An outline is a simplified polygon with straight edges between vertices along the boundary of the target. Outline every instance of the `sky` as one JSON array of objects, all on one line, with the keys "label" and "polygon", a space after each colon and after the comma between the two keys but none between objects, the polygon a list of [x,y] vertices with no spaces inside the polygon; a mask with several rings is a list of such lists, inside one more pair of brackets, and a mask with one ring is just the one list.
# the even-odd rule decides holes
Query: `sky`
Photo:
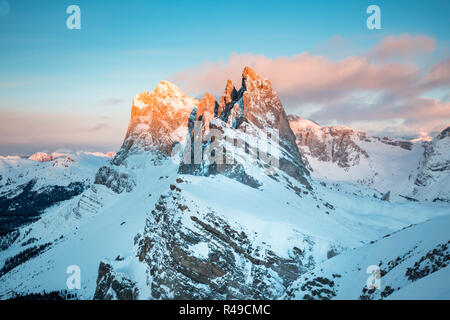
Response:
[{"label": "sky", "polygon": [[[207,91],[220,98],[228,78],[239,84],[243,67],[248,64],[272,83],[287,111],[314,120],[322,125],[344,125],[373,134],[407,138],[432,135],[450,125],[450,2],[433,0],[357,1],[317,0],[313,1],[231,0],[222,1],[82,0],[0,0],[0,155],[15,154],[30,154],[37,151],[111,151],[119,148],[123,140],[130,116],[132,97],[141,92],[150,91],[163,79],[169,80],[194,97],[200,97]],[[70,15],[65,12],[69,5],[79,5],[81,12],[81,29],[69,30],[65,24]],[[381,9],[381,29],[368,29],[366,8],[374,3]]]}]

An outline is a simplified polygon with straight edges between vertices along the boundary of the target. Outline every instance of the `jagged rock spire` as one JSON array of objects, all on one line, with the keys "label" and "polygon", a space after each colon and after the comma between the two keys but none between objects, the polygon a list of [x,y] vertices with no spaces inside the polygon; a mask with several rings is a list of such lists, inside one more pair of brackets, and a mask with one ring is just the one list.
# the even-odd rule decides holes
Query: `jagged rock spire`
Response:
[{"label": "jagged rock spire", "polygon": [[[276,142],[282,151],[279,161],[279,169],[298,180],[309,188],[308,178],[309,174],[299,152],[294,135],[289,125],[286,114],[279,98],[268,80],[264,79],[248,66],[242,72],[242,87],[237,91],[231,80],[227,82],[224,93],[220,100],[218,111],[213,126],[217,129],[225,124],[229,127],[238,131],[243,134],[253,135],[256,140],[261,139],[264,134],[271,135],[274,130],[279,137]],[[211,165],[206,163],[193,165],[183,163],[180,168],[180,172],[185,173],[203,174],[220,173],[227,173],[239,171],[239,175],[244,176],[243,170],[244,165],[237,169],[236,165]],[[202,140],[207,146],[209,137],[203,136]],[[191,140],[198,139],[191,131]],[[210,120],[203,123],[210,126]],[[192,155],[185,158],[193,159]],[[205,152],[210,152],[207,147]]]}]

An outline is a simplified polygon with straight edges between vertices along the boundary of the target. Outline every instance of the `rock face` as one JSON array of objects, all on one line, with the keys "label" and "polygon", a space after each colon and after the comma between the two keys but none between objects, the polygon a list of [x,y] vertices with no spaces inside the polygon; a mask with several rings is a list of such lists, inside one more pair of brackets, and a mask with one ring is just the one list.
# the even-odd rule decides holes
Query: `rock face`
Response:
[{"label": "rock face", "polygon": [[130,280],[124,277],[115,274],[111,265],[101,261],[99,268],[96,291],[94,295],[94,300],[136,300],[138,297],[138,291],[135,287],[135,284]]},{"label": "rock face", "polygon": [[450,202],[450,188],[448,187],[450,184],[450,127],[447,127],[437,136],[430,142],[425,142],[424,144],[425,148],[422,161],[421,160],[419,171],[414,182],[415,187],[413,191],[413,196],[424,192],[429,201],[441,201]]},{"label": "rock face", "polygon": [[296,141],[308,164],[313,172],[313,176],[320,179],[329,179],[337,181],[349,181],[368,186],[384,194],[388,194],[413,201],[450,201],[450,180],[449,165],[450,161],[449,128],[445,129],[431,141],[415,142],[398,140],[386,137],[367,136],[365,132],[356,131],[346,127],[322,127],[316,123],[291,114],[288,118],[291,126],[296,136]]},{"label": "rock face", "polygon": [[128,154],[144,150],[148,151],[151,150],[170,157],[173,144],[184,140],[187,132],[187,127],[189,116],[193,108],[198,106],[201,102],[196,99],[189,97],[174,85],[167,81],[161,81],[151,93],[145,92],[134,97],[133,102],[130,122],[125,139],[121,148],[114,159],[113,164],[119,165],[124,161]]},{"label": "rock face", "polygon": [[[108,172],[121,171],[116,167],[126,163],[126,159],[131,155],[149,151],[167,158],[172,155],[177,156],[177,151],[182,150],[182,158],[178,173],[200,175],[209,175],[222,174],[254,187],[260,187],[259,179],[247,171],[257,166],[276,179],[278,175],[285,174],[295,179],[311,190],[309,174],[295,141],[295,136],[291,129],[281,102],[269,81],[262,78],[250,66],[243,69],[241,89],[237,90],[229,80],[219,103],[208,93],[200,100],[189,97],[174,85],[164,80],[150,93],[148,92],[134,96],[130,123],[122,147],[116,155]],[[107,170],[103,168],[97,175],[98,184],[120,185],[118,174],[105,176]]]},{"label": "rock face", "polygon": [[204,116],[205,108],[194,109],[190,117],[197,120],[189,123],[189,142],[184,152],[183,159],[179,169],[179,173],[200,175],[223,174],[254,187],[259,187],[258,179],[249,173],[248,166],[255,166],[267,169],[271,166],[274,170],[267,173],[275,177],[281,172],[295,179],[311,189],[308,179],[309,174],[297,147],[294,134],[291,129],[284,109],[276,93],[272,88],[269,81],[261,78],[252,68],[246,66],[242,75],[242,87],[237,91],[232,82],[228,81],[223,95],[220,100],[219,105],[208,98],[209,109]]},{"label": "rock face", "polygon": [[94,184],[98,184],[103,185],[107,187],[113,191],[117,193],[121,193],[125,191],[129,192],[134,188],[135,184],[134,180],[127,174],[118,172],[118,170],[112,167],[102,166],[98,171],[95,177]]},{"label": "rock face", "polygon": [[[313,245],[311,241],[305,248],[293,250],[290,257],[280,257],[264,245],[255,245],[253,236],[237,225],[232,225],[213,210],[204,213],[197,204],[187,200],[182,193],[183,184],[188,182],[180,180],[179,184],[166,194],[161,195],[153,211],[148,216],[143,234],[135,238],[137,260],[147,266],[147,290],[151,296],[136,296],[141,299],[263,299],[274,298],[281,295],[284,289],[294,281],[298,275],[314,265],[314,259],[310,256]],[[128,279],[109,264],[100,263],[95,299],[111,299],[116,294],[115,298],[134,297],[136,290],[132,280]]]},{"label": "rock face", "polygon": [[340,168],[347,168],[359,164],[361,158],[369,158],[368,153],[356,144],[355,141],[367,139],[365,132],[358,132],[346,127],[322,127],[313,121],[307,120],[295,115],[289,115],[288,119],[295,134],[297,143],[300,147],[307,147],[305,150],[309,155],[321,161],[336,163]]}]

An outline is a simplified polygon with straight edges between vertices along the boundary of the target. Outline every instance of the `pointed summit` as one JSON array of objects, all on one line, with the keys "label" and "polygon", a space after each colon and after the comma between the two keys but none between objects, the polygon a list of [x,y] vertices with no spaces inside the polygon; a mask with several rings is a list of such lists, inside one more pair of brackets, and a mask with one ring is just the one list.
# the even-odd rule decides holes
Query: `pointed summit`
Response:
[{"label": "pointed summit", "polygon": [[[309,189],[311,188],[308,179],[309,173],[306,168],[297,146],[295,136],[291,129],[281,102],[269,81],[264,79],[251,68],[247,66],[243,69],[242,78],[242,87],[237,91],[231,80],[228,80],[214,120],[206,122],[213,128],[225,133],[225,127],[229,130],[230,138],[233,134],[243,137],[253,135],[253,141],[263,141],[263,136],[270,136],[283,152],[279,160],[279,169],[300,182]],[[232,159],[239,164],[233,165],[229,164],[221,165],[205,163],[193,166],[187,161],[180,166],[180,172],[187,173],[215,174],[222,173],[232,178],[239,170],[238,181],[246,180],[248,184],[254,186],[258,184],[245,174],[246,163],[239,163],[239,159]],[[192,150],[188,149],[186,159],[192,159]],[[204,135],[202,140],[207,146],[209,137]],[[241,150],[237,153],[245,153],[245,150]],[[204,111],[199,109],[199,113]],[[231,147],[227,146],[224,150]]]},{"label": "pointed summit", "polygon": [[259,91],[264,90],[272,92],[272,87],[270,81],[260,76],[255,70],[248,66],[246,66],[243,71],[242,76],[242,87],[247,91],[255,91],[255,90]]},{"label": "pointed summit", "polygon": [[225,88],[224,93],[220,100],[218,109],[217,116],[220,116],[227,107],[232,101],[237,100],[238,93],[235,88],[232,81],[228,80]]},{"label": "pointed summit", "polygon": [[175,96],[186,96],[186,94],[180,90],[177,86],[170,82],[166,80],[163,80],[158,84],[152,92],[151,94],[152,96],[156,96],[162,98],[171,98]]},{"label": "pointed summit", "polygon": [[199,103],[198,107],[197,116],[197,120],[202,115],[204,119],[206,114],[207,114],[208,118],[212,118],[214,116],[216,108],[217,103],[215,99],[211,94],[207,92]]},{"label": "pointed summit", "polygon": [[249,66],[245,66],[243,70],[242,77],[243,78],[249,79],[252,80],[262,80],[261,76],[252,68]]},{"label": "pointed summit", "polygon": [[167,156],[171,154],[172,146],[174,143],[183,141],[186,135],[189,116],[194,108],[198,107],[200,101],[187,95],[183,92],[175,85],[168,81],[164,80],[159,83],[151,93],[146,92],[136,95],[133,99],[131,114],[131,118],[126,136],[123,145],[114,160],[114,164],[121,164],[129,154],[142,151],[154,150]]}]

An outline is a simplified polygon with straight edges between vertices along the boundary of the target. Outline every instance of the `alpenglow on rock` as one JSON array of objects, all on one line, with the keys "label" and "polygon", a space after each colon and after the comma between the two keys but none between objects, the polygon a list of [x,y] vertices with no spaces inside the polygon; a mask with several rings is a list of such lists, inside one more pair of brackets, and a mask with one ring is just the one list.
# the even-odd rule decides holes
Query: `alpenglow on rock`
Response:
[{"label": "alpenglow on rock", "polygon": [[280,175],[286,174],[300,182],[309,189],[311,188],[308,181],[309,173],[305,166],[296,144],[295,136],[291,129],[285,112],[280,100],[268,80],[262,78],[251,67],[245,67],[242,76],[242,86],[238,91],[229,79],[219,103],[209,103],[209,109],[194,109],[191,115],[191,119],[197,119],[189,122],[189,135],[179,172],[183,174],[206,175],[222,174],[254,187],[259,187],[258,179],[249,172],[256,166],[275,179]]},{"label": "alpenglow on rock", "polygon": [[178,87],[167,81],[161,81],[151,93],[147,92],[139,94],[133,98],[130,123],[122,146],[112,163],[119,164],[126,158],[129,153],[144,151],[152,151],[160,153],[167,156],[171,155],[172,145],[176,142],[184,141],[187,130],[187,122],[190,114],[193,108],[199,105],[200,101],[190,97],[181,91]]}]

